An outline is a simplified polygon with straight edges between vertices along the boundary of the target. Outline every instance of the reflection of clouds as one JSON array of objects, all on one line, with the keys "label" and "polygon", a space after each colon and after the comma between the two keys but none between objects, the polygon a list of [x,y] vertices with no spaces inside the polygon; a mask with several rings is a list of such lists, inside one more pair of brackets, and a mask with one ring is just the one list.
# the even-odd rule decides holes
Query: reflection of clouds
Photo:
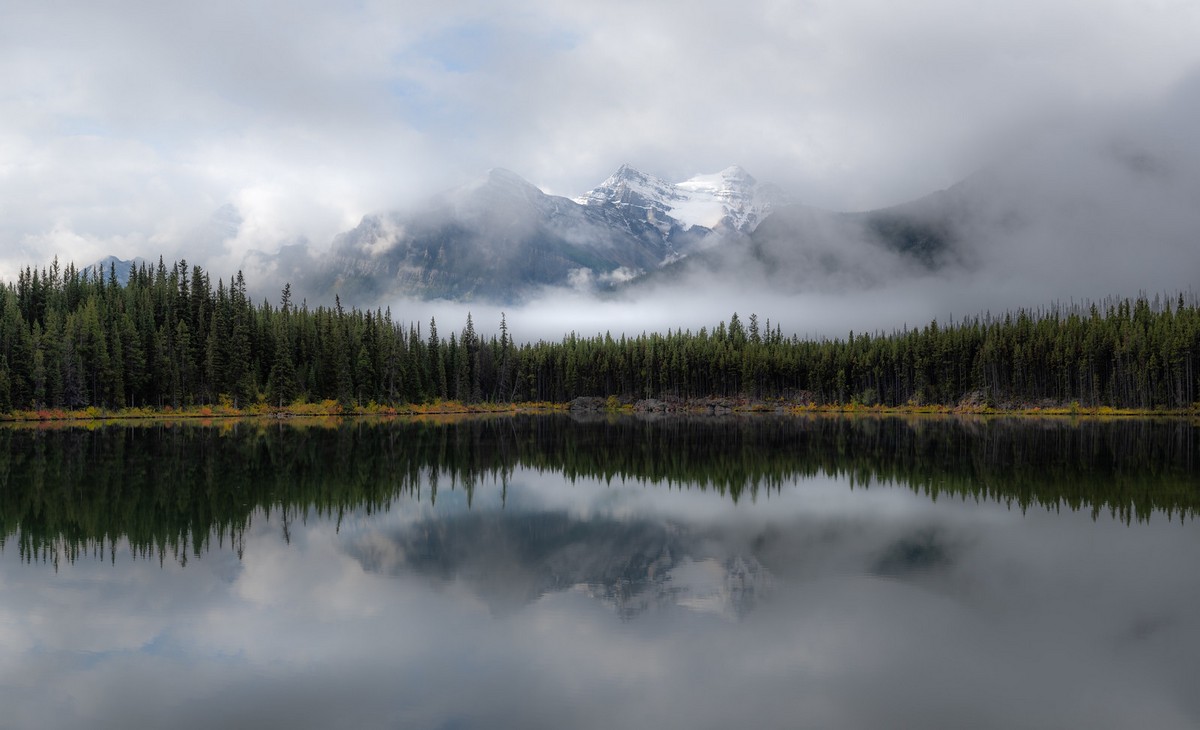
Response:
[{"label": "reflection of clouds", "polygon": [[234,584],[234,593],[251,605],[276,612],[298,611],[309,616],[315,615],[323,620],[355,618],[375,614],[381,609],[383,603],[370,576],[366,575],[359,564],[341,552],[337,534],[326,531],[304,532],[299,534],[303,544],[296,550],[278,541],[265,542],[254,554],[244,556],[245,569]]},{"label": "reflection of clouds", "polygon": [[[115,569],[102,559],[82,558],[74,563],[64,562],[55,570],[48,564],[22,564],[5,553],[4,562],[7,585],[0,610],[14,617],[12,623],[27,642],[41,651],[60,651],[102,652],[138,650],[156,637],[155,619],[189,614],[205,602],[204,598],[219,580],[208,570],[198,575],[174,563],[118,559],[120,567]],[[37,596],[16,611],[11,603],[17,596]],[[226,556],[214,553],[212,564],[219,565]],[[146,585],[158,585],[157,592],[145,592]],[[118,610],[95,611],[96,606],[114,607]]]},{"label": "reflection of clouds", "polygon": [[420,521],[400,516],[350,539],[347,548],[369,571],[394,575],[416,574],[442,588],[450,584],[471,592],[496,613],[512,612],[548,593],[576,589],[596,598],[628,620],[650,611],[679,606],[736,620],[753,609],[773,580],[750,550],[744,528],[716,530],[722,504],[728,522],[728,499],[716,493],[698,493],[675,504],[709,496],[705,520],[644,504],[644,494],[664,491],[653,487],[614,485],[595,479],[578,479],[566,490],[542,482],[539,490],[523,480],[527,476],[540,483],[543,475],[522,469],[513,483],[522,485],[497,503],[495,493],[480,496],[473,510],[459,504],[439,512],[423,511]]},{"label": "reflection of clouds", "polygon": [[[179,565],[138,560],[81,560],[58,571],[0,554],[0,727],[274,726],[313,727],[826,727],[1196,727],[1200,711],[1191,686],[1200,668],[1200,620],[1191,609],[1200,599],[1194,567],[1200,548],[1196,530],[1159,520],[1131,527],[1077,513],[1011,512],[998,505],[926,500],[901,487],[848,491],[835,481],[802,482],[756,504],[710,501],[712,494],[559,480],[518,473],[510,483],[505,516],[563,509],[590,519],[668,521],[704,536],[702,549],[655,573],[682,606],[626,622],[582,590],[543,593],[497,614],[462,580],[436,581],[395,568],[408,559],[388,537],[433,517],[496,516],[500,489],[477,490],[472,510],[440,494],[437,509],[401,499],[386,513],[334,522],[315,518],[290,524],[291,544],[284,544],[278,517],[255,519],[246,537],[243,561],[220,550]],[[719,558],[750,555],[774,576],[771,594],[738,622],[725,621],[715,600],[737,570]]]}]

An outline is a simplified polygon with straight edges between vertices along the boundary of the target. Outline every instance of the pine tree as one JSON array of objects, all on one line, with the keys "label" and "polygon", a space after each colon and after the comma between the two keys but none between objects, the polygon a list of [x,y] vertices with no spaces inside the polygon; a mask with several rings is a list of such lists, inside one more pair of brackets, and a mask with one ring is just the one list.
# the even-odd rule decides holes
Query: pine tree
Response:
[{"label": "pine tree", "polygon": [[430,332],[426,349],[432,391],[435,398],[448,398],[448,388],[446,368],[446,363],[443,357],[442,347],[439,338],[435,318],[431,317],[429,326]]},{"label": "pine tree", "polygon": [[276,326],[275,337],[275,349],[273,363],[268,380],[267,395],[269,402],[281,408],[293,402],[298,394],[296,364],[293,357],[289,334],[286,327],[286,322],[281,322]]}]

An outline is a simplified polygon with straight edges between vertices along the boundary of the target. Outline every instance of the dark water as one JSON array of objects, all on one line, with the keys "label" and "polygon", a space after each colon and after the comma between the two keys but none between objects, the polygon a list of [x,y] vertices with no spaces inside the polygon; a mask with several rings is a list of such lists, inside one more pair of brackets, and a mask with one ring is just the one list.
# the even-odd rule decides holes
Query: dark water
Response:
[{"label": "dark water", "polygon": [[114,727],[529,728],[1199,727],[1200,723],[1200,428],[1183,421],[1065,421],[779,418],[577,421],[563,416],[432,422],[109,427],[93,430],[0,430],[0,728]]}]

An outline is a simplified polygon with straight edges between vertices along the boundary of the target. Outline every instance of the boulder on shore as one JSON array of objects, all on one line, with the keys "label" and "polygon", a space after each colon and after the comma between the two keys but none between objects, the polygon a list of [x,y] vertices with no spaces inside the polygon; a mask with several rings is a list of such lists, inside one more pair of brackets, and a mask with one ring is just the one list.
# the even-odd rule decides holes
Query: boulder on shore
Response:
[{"label": "boulder on shore", "polygon": [[569,411],[575,411],[588,412],[601,411],[605,409],[606,403],[605,399],[597,397],[577,397],[568,404]]}]

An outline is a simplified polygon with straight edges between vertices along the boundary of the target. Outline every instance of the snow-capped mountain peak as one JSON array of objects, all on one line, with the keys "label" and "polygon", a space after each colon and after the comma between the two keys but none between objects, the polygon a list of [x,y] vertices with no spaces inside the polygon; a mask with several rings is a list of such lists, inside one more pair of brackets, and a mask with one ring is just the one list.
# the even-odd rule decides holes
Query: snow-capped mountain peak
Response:
[{"label": "snow-capped mountain peak", "polygon": [[574,199],[578,203],[585,205],[613,204],[617,205],[653,208],[661,212],[668,212],[672,207],[670,203],[680,197],[674,185],[659,178],[641,172],[627,164],[622,164],[615,173],[605,180],[601,185],[584,195]]},{"label": "snow-capped mountain peak", "polygon": [[734,197],[738,194],[752,193],[757,184],[755,178],[739,166],[734,165],[714,174],[700,174],[676,184],[677,188],[696,193],[703,193],[730,198]]},{"label": "snow-capped mountain peak", "polygon": [[769,213],[773,196],[742,168],[735,165],[713,174],[696,175],[680,183],[671,183],[639,171],[628,165],[623,165],[597,188],[574,200],[583,205],[612,205],[625,208],[638,208],[669,216],[686,229],[696,226],[711,229],[722,227],[748,233]]}]

